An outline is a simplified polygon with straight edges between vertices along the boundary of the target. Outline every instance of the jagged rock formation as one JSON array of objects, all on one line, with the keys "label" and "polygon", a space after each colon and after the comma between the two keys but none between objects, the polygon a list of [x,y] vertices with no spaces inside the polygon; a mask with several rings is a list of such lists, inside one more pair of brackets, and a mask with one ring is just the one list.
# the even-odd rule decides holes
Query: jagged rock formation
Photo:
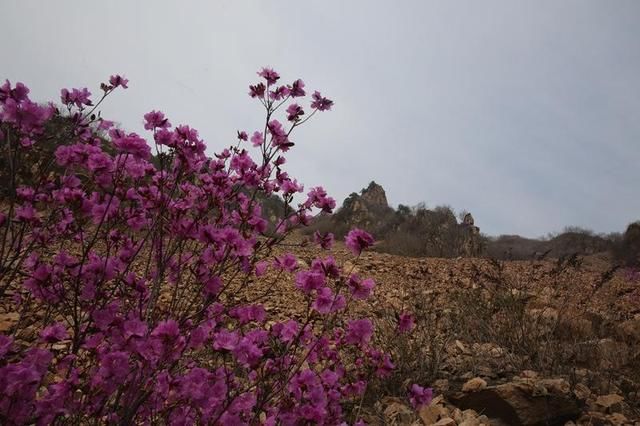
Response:
[{"label": "jagged rock formation", "polygon": [[623,265],[636,267],[640,266],[640,221],[629,224],[617,248],[614,250],[616,257]]},{"label": "jagged rock formation", "polygon": [[353,193],[345,199],[342,206],[328,221],[326,228],[341,237],[352,227],[359,227],[372,233],[377,240],[381,242],[378,250],[390,253],[413,256],[430,256],[443,257],[476,256],[481,255],[482,247],[479,228],[475,226],[472,214],[465,215],[463,222],[459,224],[454,213],[449,207],[437,207],[431,210],[421,206],[411,208],[400,205],[396,211],[389,206],[385,191],[382,186],[373,181],[359,193]]},{"label": "jagged rock formation", "polygon": [[371,181],[367,188],[362,190],[360,197],[365,204],[369,206],[375,206],[384,208],[388,207],[388,203],[385,191],[384,191],[383,187],[378,184],[374,181]]},{"label": "jagged rock formation", "polygon": [[338,224],[347,225],[351,227],[360,227],[376,234],[381,234],[380,230],[386,228],[385,223],[387,223],[392,216],[394,211],[389,207],[385,191],[380,185],[373,181],[364,189],[359,194],[353,193],[344,200],[342,207],[336,213],[333,218],[333,222]]}]

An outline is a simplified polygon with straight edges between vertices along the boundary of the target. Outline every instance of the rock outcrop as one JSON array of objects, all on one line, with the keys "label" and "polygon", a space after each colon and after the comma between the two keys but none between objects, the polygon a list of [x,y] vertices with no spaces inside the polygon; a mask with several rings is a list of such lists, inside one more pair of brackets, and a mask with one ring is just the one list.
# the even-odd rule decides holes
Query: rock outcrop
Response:
[{"label": "rock outcrop", "polygon": [[473,217],[470,213],[466,213],[460,226],[462,230],[462,236],[461,251],[463,256],[477,256],[481,254],[482,250],[482,242],[480,234],[480,227],[475,226]]},{"label": "rock outcrop", "polygon": [[331,218],[333,227],[332,231],[339,235],[354,227],[362,228],[373,234],[376,239],[382,242],[379,250],[391,253],[414,256],[455,257],[461,256],[468,257],[481,255],[482,249],[480,230],[475,224],[473,217],[469,212],[459,224],[453,211],[448,207],[437,207],[431,210],[420,206],[413,208],[402,206],[395,210],[389,206],[385,191],[382,186],[373,181],[359,193],[353,193],[345,199],[342,206]]}]

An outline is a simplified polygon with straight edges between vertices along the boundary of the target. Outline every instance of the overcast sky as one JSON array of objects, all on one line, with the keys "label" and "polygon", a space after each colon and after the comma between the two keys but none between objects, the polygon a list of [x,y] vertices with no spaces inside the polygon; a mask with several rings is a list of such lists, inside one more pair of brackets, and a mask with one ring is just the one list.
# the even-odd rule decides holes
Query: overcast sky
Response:
[{"label": "overcast sky", "polygon": [[58,99],[61,87],[86,87],[99,94],[99,83],[117,72],[130,79],[130,89],[114,94],[102,112],[128,130],[142,132],[142,115],[155,108],[165,112],[173,124],[189,124],[199,130],[212,153],[232,143],[237,129],[252,131],[260,127],[261,109],[247,96],[248,84],[257,81],[256,71],[262,66],[273,66],[287,82],[302,77],[309,90],[317,89],[336,102],[333,111],[316,116],[295,136],[287,170],[308,187],[322,185],[339,201],[374,180],[384,186],[391,205],[425,203],[431,207],[442,204],[471,211],[482,231],[491,235],[514,233],[535,237],[575,224],[601,232],[622,231],[629,222],[640,219],[640,1],[371,1],[113,1],[4,1],[0,7],[2,51],[0,55],[0,77],[26,83],[36,100]]}]

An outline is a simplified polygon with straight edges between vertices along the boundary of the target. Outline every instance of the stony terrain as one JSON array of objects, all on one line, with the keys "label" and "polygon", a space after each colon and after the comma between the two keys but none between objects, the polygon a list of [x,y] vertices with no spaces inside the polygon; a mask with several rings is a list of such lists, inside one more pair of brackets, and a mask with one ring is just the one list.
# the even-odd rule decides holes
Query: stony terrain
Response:
[{"label": "stony terrain", "polygon": [[[371,424],[503,425],[584,424],[640,424],[640,283],[628,280],[621,271],[610,270],[607,256],[591,256],[584,259],[496,262],[478,258],[408,258],[369,251],[356,258],[339,242],[331,253],[345,269],[376,280],[374,298],[349,308],[358,313],[371,315],[376,322],[378,344],[393,354],[397,369],[388,382],[373,384],[361,408],[362,415]],[[300,293],[295,290],[292,276],[277,276],[272,273],[249,285],[244,295],[247,299],[263,301],[273,318],[302,315],[306,306]],[[293,235],[273,256],[289,251],[297,255],[299,268],[307,268],[315,257],[327,255],[301,235]],[[405,390],[409,382],[433,387],[435,397],[431,404],[417,411],[409,407]],[[402,310],[415,313],[417,326],[411,336],[398,336],[394,317]],[[20,316],[4,302],[0,314],[0,332],[10,329]]]},{"label": "stony terrain", "polygon": [[[432,258],[416,259],[370,252],[356,259],[338,242],[333,254],[344,267],[376,280],[375,295],[369,304],[356,306],[356,310],[372,314],[377,320],[380,344],[394,350],[400,372],[395,378],[397,385],[378,388],[365,410],[371,424],[427,424],[450,425],[511,424],[640,424],[639,398],[640,368],[640,284],[627,279],[620,271],[611,271],[605,255],[579,259],[495,263],[477,258],[443,259]],[[304,307],[290,279],[254,283],[252,293],[268,289],[267,305],[273,315],[288,314]],[[434,387],[436,397],[429,406],[415,413],[403,398],[402,385],[411,380]],[[403,309],[416,313],[418,327],[411,340],[397,341],[393,326],[394,315]],[[288,249],[296,254],[301,268],[308,266],[312,259],[322,253],[313,245],[294,246],[304,239],[299,236]]]}]

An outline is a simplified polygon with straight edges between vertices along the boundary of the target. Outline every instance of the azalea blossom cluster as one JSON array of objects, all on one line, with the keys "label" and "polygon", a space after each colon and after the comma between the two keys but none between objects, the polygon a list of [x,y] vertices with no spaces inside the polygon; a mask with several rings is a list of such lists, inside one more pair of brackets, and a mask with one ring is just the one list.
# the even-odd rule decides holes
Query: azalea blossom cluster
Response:
[{"label": "azalea blossom cluster", "polygon": [[[0,334],[0,424],[98,421],[107,423],[232,424],[293,424],[304,423],[335,424],[347,420],[345,408],[362,397],[370,377],[384,377],[394,368],[390,357],[372,346],[372,321],[349,314],[350,303],[371,296],[375,283],[345,270],[331,255],[314,260],[309,268],[301,269],[294,254],[275,255],[274,250],[294,227],[307,224],[316,210],[330,212],[336,204],[320,186],[309,190],[305,201],[293,206],[293,194],[305,192],[303,186],[284,171],[285,153],[294,146],[292,132],[317,112],[330,110],[334,103],[316,91],[304,110],[305,84],[299,79],[290,84],[278,85],[280,75],[267,67],[258,73],[262,81],[250,86],[249,95],[265,106],[266,120],[262,130],[238,132],[238,140],[210,158],[197,131],[186,125],[173,126],[161,111],[151,111],[143,117],[154,151],[144,137],[118,129],[95,110],[116,89],[127,89],[128,80],[117,74],[101,85],[102,97],[94,101],[88,89],[62,89],[59,104],[40,105],[30,100],[27,86],[6,82],[0,89],[0,150],[12,177],[6,199],[0,204],[0,295],[20,312],[20,320],[5,334]],[[262,303],[269,294],[249,296],[245,291],[256,277],[280,282],[287,277],[308,304],[302,318],[271,321]],[[46,127],[55,119],[64,124],[65,141],[55,148],[53,158],[41,159],[36,179],[21,179],[17,166],[26,154],[36,158],[51,138]],[[281,195],[288,208],[271,233],[262,214],[259,195]],[[374,242],[366,232],[355,229],[347,238],[347,244],[356,255]],[[327,250],[333,245],[333,235],[316,234],[315,243]],[[412,398],[423,404],[427,395],[413,389]],[[275,118],[281,109],[285,120]]]}]

